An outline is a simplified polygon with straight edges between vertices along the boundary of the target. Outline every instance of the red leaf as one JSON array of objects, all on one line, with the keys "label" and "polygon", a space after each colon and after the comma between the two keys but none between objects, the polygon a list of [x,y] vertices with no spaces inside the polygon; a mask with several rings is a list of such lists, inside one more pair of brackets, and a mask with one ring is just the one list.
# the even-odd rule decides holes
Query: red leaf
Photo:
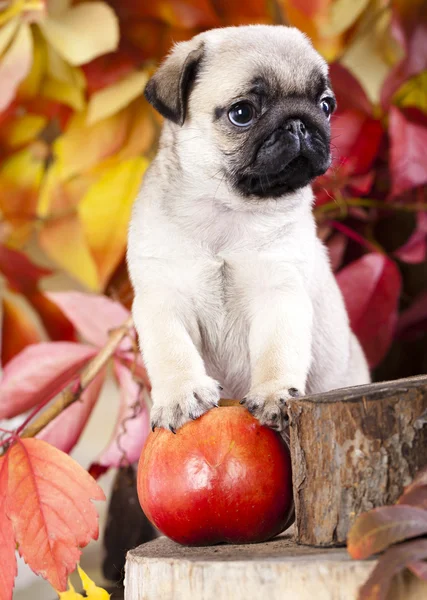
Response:
[{"label": "red leaf", "polygon": [[128,318],[130,314],[121,304],[101,295],[76,292],[56,292],[47,294],[47,295],[63,312],[66,316],[73,324],[77,330],[86,341],[99,347],[103,346],[107,343],[109,331],[122,325]]},{"label": "red leaf", "polygon": [[0,600],[12,600],[12,595],[17,569],[15,551],[15,539],[11,521],[6,514],[5,506],[7,497],[8,481],[8,462],[6,457],[0,457]]},{"label": "red leaf", "polygon": [[[420,122],[416,122],[407,118],[404,114],[395,107],[391,107],[389,116],[390,154],[390,167],[392,182],[392,187],[391,196],[397,196],[408,190],[427,183],[427,163],[425,155],[425,150],[427,146],[427,126],[423,118],[420,117]],[[413,109],[411,115],[418,114]]]},{"label": "red leaf", "polygon": [[89,500],[104,500],[105,496],[100,488],[84,469],[68,456],[45,442],[35,439],[18,440],[5,455],[9,465],[8,492],[6,512],[12,523],[20,554],[35,573],[47,579],[55,589],[63,592],[66,588],[68,575],[74,570],[81,554],[80,548],[85,547],[90,541],[98,538],[98,516],[95,508]]},{"label": "red leaf", "polygon": [[419,508],[402,505],[396,505],[377,508],[362,514],[357,518],[348,535],[347,542],[347,549],[353,559],[364,559],[374,554],[380,553],[388,547],[409,538],[427,534],[427,511]]},{"label": "red leaf", "polygon": [[425,561],[416,561],[407,565],[407,568],[415,575],[419,578],[425,581],[427,581],[427,562]]},{"label": "red leaf", "polygon": [[417,213],[417,224],[415,229],[411,236],[405,244],[393,253],[400,260],[412,264],[422,263],[425,260],[427,251],[427,213],[422,211]]},{"label": "red leaf", "polygon": [[330,65],[329,72],[332,85],[336,98],[339,112],[351,109],[359,111],[369,116],[372,116],[372,105],[366,94],[365,90],[359,82],[349,70],[345,68],[342,64],[335,62]]},{"label": "red leaf", "polygon": [[105,380],[105,370],[102,370],[94,379],[82,395],[80,400],[76,401],[65,410],[46,426],[36,437],[49,443],[65,453],[69,454],[78,441],[85,427],[95,405],[98,399]]},{"label": "red leaf", "polygon": [[135,382],[130,371],[117,360],[114,363],[114,371],[120,387],[120,404],[118,416],[112,437],[107,447],[101,454],[96,463],[102,466],[115,467],[135,463],[139,458],[149,430],[149,412],[145,403],[142,386]]},{"label": "red leaf", "polygon": [[334,164],[344,163],[347,169],[349,175],[362,175],[367,173],[370,169],[378,153],[383,134],[383,129],[380,121],[368,116],[360,111],[352,110],[346,110],[337,114],[332,120],[331,125],[332,131],[331,135],[334,158]]},{"label": "red leaf", "polygon": [[409,308],[401,314],[396,329],[396,334],[399,338],[408,339],[419,337],[423,332],[427,331],[427,290],[419,295]]},{"label": "red leaf", "polygon": [[39,403],[51,399],[76,377],[83,365],[96,354],[96,349],[87,345],[65,342],[52,342],[36,344],[25,348],[22,352],[6,365],[0,385],[0,418],[11,418],[33,407]]},{"label": "red leaf", "polygon": [[8,281],[9,285],[15,290],[24,294],[37,288],[40,279],[52,274],[52,271],[35,265],[28,259],[26,255],[21,252],[6,247],[0,244],[0,270],[4,275]]},{"label": "red leaf", "polygon": [[408,565],[423,559],[427,557],[427,540],[415,540],[389,549],[379,561],[365,584],[360,588],[358,600],[386,600],[393,577]]},{"label": "red leaf", "polygon": [[38,313],[50,338],[55,341],[77,341],[74,327],[70,321],[65,316],[58,306],[51,301],[46,295],[39,291],[35,291],[27,295],[28,300]]},{"label": "red leaf", "polygon": [[134,70],[137,65],[137,58],[129,51],[121,48],[117,51],[103,55],[82,66],[82,69],[86,77],[87,83],[87,88],[89,95],[99,90],[109,86],[127,75]]},{"label": "red leaf", "polygon": [[400,273],[395,263],[385,256],[375,253],[370,253],[355,261],[340,271],[337,275],[337,281],[343,294],[345,302],[349,315],[351,327],[361,343],[371,367],[379,363],[386,353],[392,340],[397,318],[397,310],[401,287],[401,278]]}]

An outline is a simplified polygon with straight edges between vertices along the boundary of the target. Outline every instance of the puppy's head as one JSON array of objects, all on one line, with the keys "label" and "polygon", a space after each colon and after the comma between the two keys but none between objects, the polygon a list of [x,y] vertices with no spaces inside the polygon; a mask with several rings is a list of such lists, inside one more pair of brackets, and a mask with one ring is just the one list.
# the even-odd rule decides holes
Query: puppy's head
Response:
[{"label": "puppy's head", "polygon": [[330,132],[329,119],[335,107],[335,99],[329,83],[327,65],[303,34],[296,29],[282,26],[248,26],[211,30],[198,35],[190,41],[178,44],[147,85],[145,95],[161,114],[174,124],[177,146],[181,148],[183,158],[190,161],[195,169],[204,164],[207,173],[220,173],[230,186],[243,197],[265,198],[286,195],[306,186],[317,176],[324,173],[330,165]]}]

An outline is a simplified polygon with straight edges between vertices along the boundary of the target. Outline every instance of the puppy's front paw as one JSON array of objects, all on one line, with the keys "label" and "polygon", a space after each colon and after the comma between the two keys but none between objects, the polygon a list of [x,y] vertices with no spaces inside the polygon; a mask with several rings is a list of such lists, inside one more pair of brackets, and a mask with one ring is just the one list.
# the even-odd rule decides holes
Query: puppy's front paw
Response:
[{"label": "puppy's front paw", "polygon": [[241,402],[249,411],[254,416],[263,424],[277,431],[281,431],[287,427],[288,420],[286,404],[289,398],[296,397],[303,395],[296,387],[281,386],[275,382],[268,382],[252,389],[248,394]]},{"label": "puppy's front paw", "polygon": [[169,429],[175,434],[177,429],[186,423],[187,421],[196,419],[212,408],[217,407],[220,397],[220,390],[222,389],[217,381],[207,376],[203,376],[199,378],[191,380],[176,380],[167,386],[160,389],[152,389],[153,406],[151,412],[151,424],[153,431],[157,427],[161,427]]}]

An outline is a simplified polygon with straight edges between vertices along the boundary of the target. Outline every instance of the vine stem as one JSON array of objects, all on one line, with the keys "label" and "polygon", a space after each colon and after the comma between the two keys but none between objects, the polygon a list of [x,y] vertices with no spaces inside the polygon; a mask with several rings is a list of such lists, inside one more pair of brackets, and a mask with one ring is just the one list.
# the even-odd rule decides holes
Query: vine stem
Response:
[{"label": "vine stem", "polygon": [[108,342],[99,352],[83,369],[77,387],[75,383],[66,388],[59,398],[54,402],[33,421],[32,423],[25,427],[20,435],[21,438],[29,438],[34,437],[69,406],[80,399],[82,394],[97,375],[112,357],[122,341],[128,334],[133,325],[132,317],[129,317],[119,328],[115,329],[110,333]]}]

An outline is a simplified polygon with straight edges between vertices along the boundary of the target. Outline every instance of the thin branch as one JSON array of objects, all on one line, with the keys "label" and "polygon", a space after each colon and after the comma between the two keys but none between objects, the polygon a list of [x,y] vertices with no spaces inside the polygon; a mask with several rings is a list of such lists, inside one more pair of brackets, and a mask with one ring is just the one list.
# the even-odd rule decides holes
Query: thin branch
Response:
[{"label": "thin branch", "polygon": [[27,438],[34,437],[64,410],[69,406],[80,399],[82,394],[111,358],[114,354],[122,340],[128,335],[133,323],[132,319],[130,316],[122,326],[112,331],[110,335],[107,343],[100,351],[86,366],[82,371],[78,386],[74,384],[67,388],[55,402],[50,406],[31,424],[20,434],[20,438]]}]

